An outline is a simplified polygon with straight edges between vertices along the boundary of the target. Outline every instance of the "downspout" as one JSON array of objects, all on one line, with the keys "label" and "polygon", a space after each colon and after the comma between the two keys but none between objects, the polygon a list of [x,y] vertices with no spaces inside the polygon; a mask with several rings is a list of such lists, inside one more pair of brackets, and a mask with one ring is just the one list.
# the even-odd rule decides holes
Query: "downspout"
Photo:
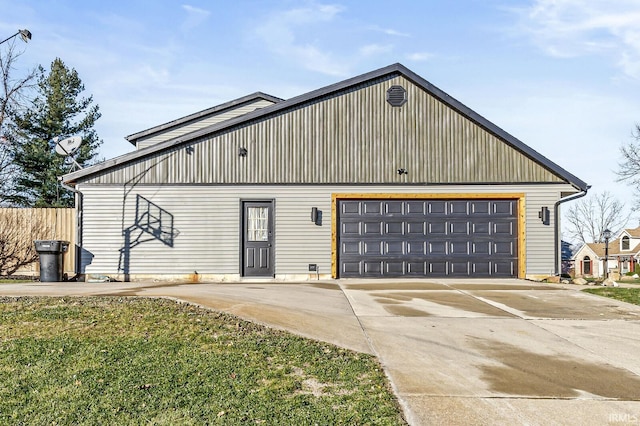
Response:
[{"label": "downspout", "polygon": [[579,193],[563,199],[558,200],[554,205],[554,215],[555,239],[554,243],[555,263],[555,270],[554,274],[558,276],[561,275],[561,238],[560,221],[559,208],[560,204],[578,199],[585,196],[591,187],[589,184],[586,188]]},{"label": "downspout", "polygon": [[83,213],[83,196],[81,192],[74,187],[66,185],[63,181],[61,176],[59,180],[61,187],[70,191],[76,195],[75,199],[76,209],[76,231],[75,264],[74,266],[76,277],[79,277],[81,269],[82,259],[82,229],[83,223],[82,219]]}]

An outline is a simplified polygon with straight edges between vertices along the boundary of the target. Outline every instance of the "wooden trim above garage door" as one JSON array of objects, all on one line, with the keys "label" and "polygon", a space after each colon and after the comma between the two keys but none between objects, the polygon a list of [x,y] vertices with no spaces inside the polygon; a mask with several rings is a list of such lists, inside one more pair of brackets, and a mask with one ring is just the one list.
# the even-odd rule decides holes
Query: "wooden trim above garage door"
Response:
[{"label": "wooden trim above garage door", "polygon": [[440,199],[444,200],[461,199],[508,199],[517,200],[518,236],[518,278],[524,278],[526,274],[526,251],[525,246],[526,242],[525,217],[525,193],[519,193],[411,193],[332,193],[331,218],[332,256],[331,261],[332,277],[338,279],[338,200],[386,199]]}]

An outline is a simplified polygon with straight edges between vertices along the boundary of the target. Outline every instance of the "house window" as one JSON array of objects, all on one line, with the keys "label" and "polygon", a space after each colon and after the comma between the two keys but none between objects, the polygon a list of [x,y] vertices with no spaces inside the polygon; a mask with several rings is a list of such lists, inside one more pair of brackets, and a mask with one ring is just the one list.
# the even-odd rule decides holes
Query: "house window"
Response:
[{"label": "house window", "polygon": [[630,250],[630,240],[628,236],[624,236],[622,237],[621,246],[621,250]]},{"label": "house window", "polygon": [[589,256],[585,256],[583,260],[583,274],[588,275],[592,274],[592,264],[591,260]]}]

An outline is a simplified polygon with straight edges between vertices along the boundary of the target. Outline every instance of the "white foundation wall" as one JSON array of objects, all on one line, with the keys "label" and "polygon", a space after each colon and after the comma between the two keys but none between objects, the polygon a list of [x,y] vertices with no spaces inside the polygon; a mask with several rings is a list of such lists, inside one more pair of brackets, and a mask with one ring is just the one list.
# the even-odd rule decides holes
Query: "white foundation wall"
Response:
[{"label": "white foundation wall", "polygon": [[[102,275],[119,279],[129,279],[171,276],[187,280],[212,279],[238,279],[240,275],[240,257],[241,201],[274,200],[275,267],[276,279],[311,279],[317,277],[308,271],[309,263],[318,264],[320,277],[330,278],[332,263],[332,194],[487,194],[525,194],[525,231],[526,277],[549,276],[554,270],[554,205],[562,193],[574,190],[568,185],[485,185],[425,186],[400,187],[389,185],[262,185],[194,186],[188,185],[146,186],[86,185],[77,187],[83,194],[82,217],[82,251],[81,274]],[[322,223],[319,227],[310,220],[312,206],[322,211]],[[537,215],[542,207],[550,208],[550,225],[544,225]],[[162,218],[162,226],[153,226],[144,232],[149,216]]]}]

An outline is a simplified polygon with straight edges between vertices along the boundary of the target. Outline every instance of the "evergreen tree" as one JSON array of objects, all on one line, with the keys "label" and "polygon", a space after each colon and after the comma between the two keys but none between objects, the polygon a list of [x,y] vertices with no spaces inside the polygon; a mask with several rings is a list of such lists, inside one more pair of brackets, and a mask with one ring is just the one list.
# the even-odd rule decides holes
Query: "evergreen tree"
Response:
[{"label": "evergreen tree", "polygon": [[14,163],[18,170],[15,186],[16,194],[13,201],[20,206],[31,207],[70,207],[74,205],[74,197],[72,192],[63,188],[59,184],[58,177],[71,171],[72,163],[55,153],[54,139],[75,135],[82,136],[82,146],[73,156],[76,162],[83,167],[96,162],[97,150],[102,142],[98,137],[93,127],[97,119],[101,116],[98,105],[94,105],[92,96],[82,97],[84,86],[75,70],[67,68],[61,59],[57,58],[52,63],[48,75],[41,65],[38,70],[38,80],[35,96],[27,110],[14,114],[12,129],[9,136],[14,150]]}]

